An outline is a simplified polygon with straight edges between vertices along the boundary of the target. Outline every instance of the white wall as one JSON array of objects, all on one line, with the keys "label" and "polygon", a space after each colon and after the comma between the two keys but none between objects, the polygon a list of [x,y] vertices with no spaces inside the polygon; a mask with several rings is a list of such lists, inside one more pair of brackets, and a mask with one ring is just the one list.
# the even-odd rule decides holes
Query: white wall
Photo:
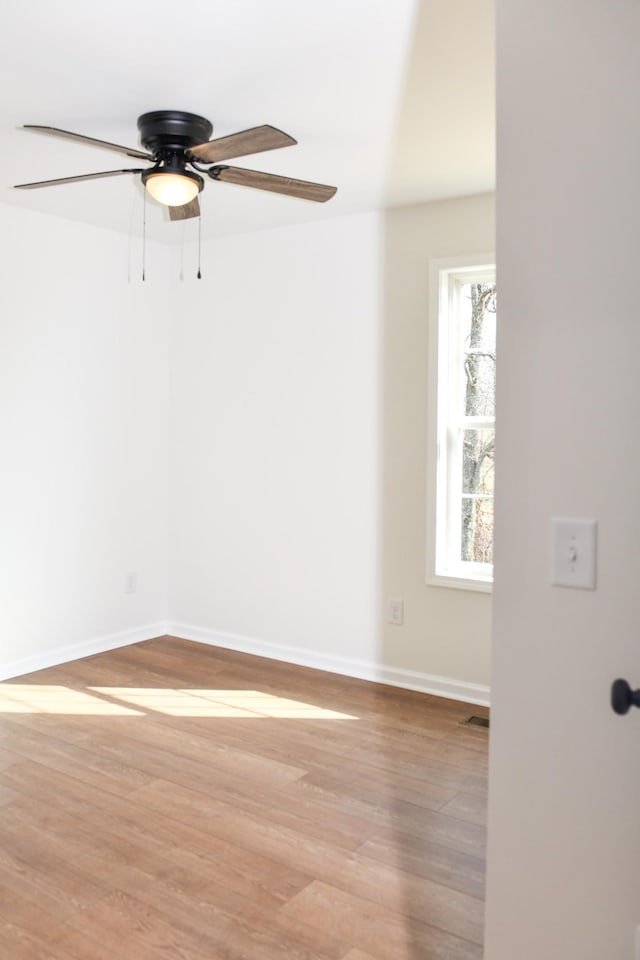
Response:
[{"label": "white wall", "polygon": [[[482,196],[245,235],[204,244],[202,281],[195,281],[194,245],[185,247],[185,282],[178,282],[180,251],[150,244],[148,283],[127,282],[128,243],[115,234],[7,208],[5,221],[2,402],[3,490],[2,670],[5,676],[166,629],[192,637],[440,692],[483,698],[488,684],[490,597],[425,586],[425,523],[428,259],[492,249],[493,197]],[[406,598],[405,627],[385,627],[385,599],[391,595]],[[122,584],[129,569],[138,572],[138,592],[126,596]]]},{"label": "white wall", "polygon": [[[405,600],[405,621],[403,627],[384,625],[383,658],[386,663],[456,681],[459,693],[483,700],[489,693],[491,598],[489,594],[426,585],[426,495],[427,471],[434,468],[426,444],[427,431],[428,363],[429,259],[489,253],[495,249],[494,194],[399,208],[386,212],[385,225],[384,447],[384,530],[382,554],[385,579],[380,617],[384,622],[386,598],[399,597]],[[478,691],[466,686],[471,684],[486,688]]]},{"label": "white wall", "polygon": [[[498,259],[500,294],[500,366],[498,386],[498,505],[488,870],[486,960],[632,960],[640,907],[638,801],[640,794],[640,710],[620,719],[608,704],[610,683],[619,675],[640,687],[640,651],[637,596],[640,579],[638,478],[640,471],[637,416],[640,343],[637,285],[640,244],[638,240],[640,125],[637,94],[640,87],[640,7],[636,0],[498,1]],[[550,534],[551,516],[595,517],[599,523],[598,590],[587,592],[550,586]]]},{"label": "white wall", "polygon": [[382,270],[382,219],[377,214],[366,215],[233,237],[205,245],[205,276],[195,290],[185,285],[181,311],[175,314],[172,332],[170,591],[171,630],[260,651],[262,642],[275,654],[320,662],[323,656],[377,663],[379,651],[378,625],[380,353]]},{"label": "white wall", "polygon": [[[163,267],[167,251],[152,244],[148,250],[149,282],[143,285],[137,276],[127,283],[127,237],[6,206],[2,206],[0,352],[0,675],[11,675],[106,644],[139,638],[150,625],[166,619],[167,563],[167,421],[168,321]],[[124,573],[136,570],[139,584],[134,595],[124,594]]]}]

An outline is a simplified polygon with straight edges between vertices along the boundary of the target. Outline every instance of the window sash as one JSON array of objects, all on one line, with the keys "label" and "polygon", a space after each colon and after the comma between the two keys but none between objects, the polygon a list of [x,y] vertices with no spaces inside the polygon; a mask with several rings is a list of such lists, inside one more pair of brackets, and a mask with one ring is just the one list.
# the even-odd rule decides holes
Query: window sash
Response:
[{"label": "window sash", "polygon": [[432,385],[430,400],[431,454],[435,456],[436,468],[429,471],[428,582],[483,590],[490,589],[493,577],[493,564],[461,559],[462,535],[462,506],[464,501],[472,499],[491,500],[490,494],[463,494],[463,442],[465,430],[495,430],[495,416],[465,416],[466,380],[464,374],[465,355],[484,352],[481,348],[467,348],[462,342],[460,303],[463,286],[471,282],[495,283],[494,256],[431,262],[430,378]]}]

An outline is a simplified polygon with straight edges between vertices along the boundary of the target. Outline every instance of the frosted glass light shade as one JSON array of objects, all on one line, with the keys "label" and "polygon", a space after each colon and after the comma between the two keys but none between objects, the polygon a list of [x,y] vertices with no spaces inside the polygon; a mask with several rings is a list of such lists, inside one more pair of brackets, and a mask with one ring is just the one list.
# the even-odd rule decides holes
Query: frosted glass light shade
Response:
[{"label": "frosted glass light shade", "polygon": [[181,206],[195,199],[199,192],[199,183],[194,179],[178,174],[158,172],[147,177],[145,183],[146,188],[154,199],[160,203],[169,206]]}]

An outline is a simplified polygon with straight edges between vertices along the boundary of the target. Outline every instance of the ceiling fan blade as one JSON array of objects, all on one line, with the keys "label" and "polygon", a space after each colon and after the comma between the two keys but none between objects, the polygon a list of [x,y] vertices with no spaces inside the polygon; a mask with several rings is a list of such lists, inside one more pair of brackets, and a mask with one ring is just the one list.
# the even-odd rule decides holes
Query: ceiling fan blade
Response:
[{"label": "ceiling fan blade", "polygon": [[50,186],[82,181],[103,178],[125,174],[142,172],[143,168],[133,168],[129,169],[125,169],[101,172],[95,173],[28,183],[14,185],[14,189],[30,189]]},{"label": "ceiling fan blade", "polygon": [[336,187],[324,185],[242,168],[223,166],[216,166],[207,171],[211,178],[217,180],[274,192],[298,198],[320,202],[327,202],[337,191]]},{"label": "ceiling fan blade", "polygon": [[200,161],[213,163],[236,157],[257,153],[296,144],[297,141],[285,133],[269,125],[263,125],[191,147],[188,150]]},{"label": "ceiling fan blade", "polygon": [[170,206],[169,210],[170,220],[175,221],[184,220],[201,216],[198,196],[195,199],[186,204],[179,206]]},{"label": "ceiling fan blade", "polygon": [[26,124],[23,128],[25,129],[47,134],[61,138],[75,140],[105,149],[114,151],[130,157],[152,161],[154,159],[152,155],[134,148],[130,148],[109,142],[60,129],[55,127],[40,125]]}]

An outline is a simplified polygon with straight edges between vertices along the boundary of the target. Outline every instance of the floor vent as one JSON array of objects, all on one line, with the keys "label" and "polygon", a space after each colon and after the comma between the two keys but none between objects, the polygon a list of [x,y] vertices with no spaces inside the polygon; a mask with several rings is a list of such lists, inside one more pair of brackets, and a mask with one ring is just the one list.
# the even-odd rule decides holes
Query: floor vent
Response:
[{"label": "floor vent", "polygon": [[475,715],[471,715],[461,722],[461,725],[466,725],[480,727],[485,728],[489,728],[490,723],[488,718],[480,717]]}]

